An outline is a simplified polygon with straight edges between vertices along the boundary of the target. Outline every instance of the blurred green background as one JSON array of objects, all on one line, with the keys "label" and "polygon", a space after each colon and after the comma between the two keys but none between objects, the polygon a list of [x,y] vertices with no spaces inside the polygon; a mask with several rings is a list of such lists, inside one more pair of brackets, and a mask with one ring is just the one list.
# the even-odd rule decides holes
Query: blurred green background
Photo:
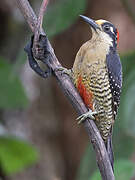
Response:
[{"label": "blurred green background", "polygon": [[[94,153],[92,147],[88,142],[87,134],[82,126],[78,126],[75,121],[77,114],[61,91],[54,77],[51,77],[45,80],[40,77],[30,69],[24,49],[25,44],[29,41],[31,33],[29,28],[17,7],[15,1],[10,1],[6,0],[0,2],[0,38],[1,36],[0,46],[0,123],[0,179],[5,180],[97,180],[101,180],[97,167]],[[79,19],[79,15],[83,14],[94,19],[105,19],[111,21],[119,29],[120,39],[118,47],[123,67],[123,85],[120,108],[114,128],[113,141],[115,157],[115,172],[116,180],[131,180],[135,179],[135,90],[135,1],[133,0],[50,0],[44,19],[44,27],[54,49],[56,54],[62,65],[68,68],[72,67],[77,51],[82,44],[92,37],[89,27]],[[41,0],[29,0],[37,15],[41,4]]]}]

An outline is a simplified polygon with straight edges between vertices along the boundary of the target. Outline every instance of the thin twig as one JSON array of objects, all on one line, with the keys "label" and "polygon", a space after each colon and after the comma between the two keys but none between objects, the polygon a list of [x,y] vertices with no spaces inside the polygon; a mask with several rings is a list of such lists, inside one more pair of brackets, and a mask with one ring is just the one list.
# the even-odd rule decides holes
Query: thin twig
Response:
[{"label": "thin twig", "polygon": [[41,32],[42,27],[44,14],[48,4],[49,0],[43,0],[39,13],[38,22],[38,27],[40,30]]},{"label": "thin twig", "polygon": [[38,18],[37,23],[37,25],[35,29],[34,38],[34,48],[33,49],[37,50],[33,52],[36,54],[38,53],[38,51],[36,47],[37,42],[38,44],[40,33],[42,30],[42,26],[44,14],[45,11],[49,0],[43,0],[42,4],[41,5]]},{"label": "thin twig", "polygon": [[[46,37],[47,36],[42,36],[44,41],[47,41],[47,46],[50,56],[49,61],[46,62],[48,66],[49,67],[53,70],[56,77],[61,86],[62,89],[75,108],[78,112],[80,114],[86,113],[87,111],[87,109],[83,102],[81,98],[69,77],[66,75],[56,70],[60,67],[62,67],[54,53],[54,51],[50,43]],[[88,118],[87,119],[84,123],[84,127],[85,127],[89,137],[90,142],[91,141],[94,148],[95,149],[96,157],[100,172],[103,180],[113,180],[115,179],[114,176],[110,161],[105,147],[104,143],[98,130],[94,122]],[[33,33],[34,31],[33,27],[37,28],[37,19],[35,14],[33,14],[33,11],[30,5],[27,1],[28,0],[16,0],[18,3],[20,9],[25,18],[29,25]],[[39,34],[43,34],[42,30]],[[29,11],[26,10],[29,9]]]}]

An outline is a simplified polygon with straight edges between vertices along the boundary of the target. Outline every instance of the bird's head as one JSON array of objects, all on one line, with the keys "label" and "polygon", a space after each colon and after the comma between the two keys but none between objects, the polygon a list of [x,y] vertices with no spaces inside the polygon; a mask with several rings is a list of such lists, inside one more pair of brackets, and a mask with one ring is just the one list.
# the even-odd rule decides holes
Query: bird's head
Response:
[{"label": "bird's head", "polygon": [[119,33],[118,31],[113,24],[105,20],[97,20],[95,21],[85,16],[80,15],[81,18],[91,26],[92,32],[92,37],[96,38],[95,39],[97,38],[102,41],[104,41],[110,45],[114,47],[116,47],[119,39]]}]

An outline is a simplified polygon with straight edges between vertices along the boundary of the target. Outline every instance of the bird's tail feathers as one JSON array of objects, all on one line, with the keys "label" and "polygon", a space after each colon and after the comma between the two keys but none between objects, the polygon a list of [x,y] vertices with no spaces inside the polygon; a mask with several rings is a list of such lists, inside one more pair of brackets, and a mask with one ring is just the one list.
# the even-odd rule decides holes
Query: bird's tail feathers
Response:
[{"label": "bird's tail feathers", "polygon": [[106,143],[105,144],[106,148],[110,161],[113,171],[114,171],[114,157],[113,150],[112,139],[112,135],[110,135],[109,138],[108,138]]}]

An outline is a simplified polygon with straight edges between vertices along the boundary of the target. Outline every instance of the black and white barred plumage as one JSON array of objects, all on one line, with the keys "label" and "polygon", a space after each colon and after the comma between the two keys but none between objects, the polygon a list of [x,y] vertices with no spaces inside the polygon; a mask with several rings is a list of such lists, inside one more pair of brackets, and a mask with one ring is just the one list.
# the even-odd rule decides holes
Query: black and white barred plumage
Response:
[{"label": "black and white barred plumage", "polygon": [[112,48],[106,58],[107,62],[108,71],[109,77],[110,86],[112,94],[113,102],[112,100],[112,105],[114,116],[114,120],[117,114],[118,110],[118,108],[120,103],[120,99],[122,84],[122,68],[119,56],[115,50],[114,52]]}]

